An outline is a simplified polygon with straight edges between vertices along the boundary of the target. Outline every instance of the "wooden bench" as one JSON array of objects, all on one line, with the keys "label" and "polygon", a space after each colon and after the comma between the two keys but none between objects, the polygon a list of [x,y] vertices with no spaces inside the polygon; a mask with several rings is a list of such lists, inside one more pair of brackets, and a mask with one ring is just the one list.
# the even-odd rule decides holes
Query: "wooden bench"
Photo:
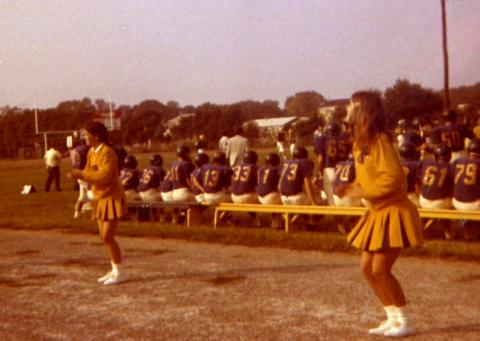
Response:
[{"label": "wooden bench", "polygon": [[[214,217],[214,228],[218,226],[219,214],[222,212],[236,212],[275,213],[282,214],[285,221],[285,230],[288,234],[290,227],[290,218],[294,215],[322,215],[345,216],[362,216],[368,209],[364,207],[348,207],[293,205],[274,205],[246,204],[219,203],[215,208]],[[421,218],[460,220],[473,220],[480,221],[480,211],[466,211],[447,209],[426,209],[420,208],[419,213]]]},{"label": "wooden bench", "polygon": [[132,201],[127,201],[127,208],[137,208],[137,216],[140,208],[146,208],[149,210],[150,218],[152,215],[151,209],[170,209],[172,210],[177,209],[186,211],[186,224],[189,228],[193,224],[198,224],[200,220],[200,216],[203,210],[209,206],[200,204],[196,202],[173,202],[151,201],[147,201],[136,200]]}]

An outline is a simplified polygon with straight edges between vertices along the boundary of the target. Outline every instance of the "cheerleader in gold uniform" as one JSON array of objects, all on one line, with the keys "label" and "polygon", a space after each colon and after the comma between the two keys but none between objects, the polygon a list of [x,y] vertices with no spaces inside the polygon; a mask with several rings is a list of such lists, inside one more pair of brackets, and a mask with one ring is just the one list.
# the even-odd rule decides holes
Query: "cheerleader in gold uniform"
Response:
[{"label": "cheerleader in gold uniform", "polygon": [[401,286],[391,271],[394,264],[403,248],[423,245],[423,240],[418,212],[416,207],[407,197],[406,179],[391,137],[386,130],[386,119],[382,106],[380,96],[373,92],[364,91],[353,94],[346,118],[353,127],[354,151],[356,174],[355,182],[340,189],[341,195],[354,199],[363,198],[371,202],[371,207],[349,234],[348,241],[354,246],[362,250],[361,269],[368,283],[383,305],[388,318],[377,327],[369,330],[370,334],[400,337],[412,334],[415,330],[406,313],[406,300]]},{"label": "cheerleader in gold uniform", "polygon": [[120,272],[120,265],[122,261],[121,251],[119,246],[115,239],[115,233],[118,223],[118,219],[122,217],[126,212],[126,204],[125,195],[120,182],[117,158],[115,153],[108,143],[108,134],[107,130],[103,124],[98,122],[89,122],[85,128],[85,136],[87,143],[91,147],[88,153],[87,160],[87,164],[84,170],[73,170],[69,175],[70,177],[87,181],[92,184],[92,191],[95,196],[96,202],[95,206],[92,212],[92,216],[97,222],[100,235],[107,248],[111,260],[112,270],[98,280],[100,282],[106,285],[116,284],[122,281],[123,277]]}]

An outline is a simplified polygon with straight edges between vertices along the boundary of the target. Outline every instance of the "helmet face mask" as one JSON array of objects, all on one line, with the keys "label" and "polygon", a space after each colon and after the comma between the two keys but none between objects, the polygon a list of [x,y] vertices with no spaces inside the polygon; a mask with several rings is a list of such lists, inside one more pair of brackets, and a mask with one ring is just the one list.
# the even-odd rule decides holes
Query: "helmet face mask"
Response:
[{"label": "helmet face mask", "polygon": [[160,154],[156,154],[152,156],[150,160],[150,165],[160,167],[163,165],[163,159]]}]

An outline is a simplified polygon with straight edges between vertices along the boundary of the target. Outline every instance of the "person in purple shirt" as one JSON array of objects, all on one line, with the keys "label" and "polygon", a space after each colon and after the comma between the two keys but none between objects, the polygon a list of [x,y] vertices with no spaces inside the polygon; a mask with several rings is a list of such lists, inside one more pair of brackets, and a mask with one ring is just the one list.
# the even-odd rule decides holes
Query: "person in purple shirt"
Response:
[{"label": "person in purple shirt", "polygon": [[[433,152],[435,160],[422,160],[419,164],[418,178],[420,197],[419,199],[420,207],[431,209],[452,209],[453,182],[454,178],[450,162],[451,154],[451,149],[445,144],[440,144],[434,147]],[[442,222],[445,238],[448,239],[453,239],[452,226],[451,221]],[[433,221],[429,220],[423,229],[427,229]]]},{"label": "person in purple shirt", "polygon": [[232,170],[227,164],[226,154],[220,151],[216,151],[212,157],[212,163],[202,165],[200,179],[201,177],[201,184],[204,194],[204,199],[207,204],[215,204],[223,202],[231,202],[231,199],[228,190],[231,183]]},{"label": "person in purple shirt", "polygon": [[163,163],[163,158],[158,154],[154,154],[150,160],[150,165],[144,169],[137,189],[140,196],[143,201],[161,201],[160,185],[165,177],[165,172],[162,167]]},{"label": "person in purple shirt", "polygon": [[173,201],[180,202],[190,202],[195,200],[195,199],[191,191],[190,177],[195,167],[191,161],[189,156],[190,154],[190,147],[183,145],[176,150],[177,159],[171,163],[170,170],[173,188],[172,197]]},{"label": "person in purple shirt", "polygon": [[203,182],[201,177],[202,173],[201,171],[203,165],[208,164],[209,160],[209,156],[206,153],[202,152],[201,153],[197,153],[194,159],[194,164],[196,167],[191,174],[192,193],[194,194],[197,202],[200,203],[204,201],[204,193],[203,188],[200,184]]},{"label": "person in purple shirt", "polygon": [[420,152],[417,148],[413,143],[407,141],[399,146],[399,153],[402,167],[407,179],[407,195],[410,200],[418,207],[420,207],[419,198],[417,191],[417,174],[419,163]]},{"label": "person in purple shirt", "polygon": [[120,179],[122,186],[124,190],[127,201],[134,200],[138,198],[137,192],[136,190],[139,184],[140,176],[140,172],[137,168],[138,163],[136,157],[133,155],[127,155],[123,163],[123,167],[120,172]]},{"label": "person in purple shirt", "polygon": [[437,127],[432,130],[431,138],[431,142],[435,145],[442,143],[446,144],[451,149],[452,153],[451,162],[461,157],[466,157],[465,148],[465,142],[467,138],[472,139],[474,136],[472,130],[464,124],[457,124],[457,113],[453,110],[449,110],[443,113],[445,124]]},{"label": "person in purple shirt", "polygon": [[[480,139],[472,139],[467,148],[468,158],[461,158],[454,161],[453,166],[455,173],[454,190],[452,202],[454,207],[459,210],[476,211],[480,210]],[[468,240],[477,240],[480,236],[480,223],[475,221],[463,221],[463,230],[464,238]]]},{"label": "person in purple shirt", "polygon": [[[273,153],[266,154],[265,162],[265,166],[258,168],[257,174],[258,184],[257,182],[256,192],[258,196],[258,201],[262,204],[276,204],[274,205],[282,204],[278,187],[280,176],[280,168],[281,158],[279,154]],[[280,214],[272,213],[272,218],[271,227],[275,229],[280,228],[282,223],[282,218]]]},{"label": "person in purple shirt", "polygon": [[[243,160],[240,164],[233,166],[233,173],[231,183],[231,188],[232,192],[231,196],[234,203],[241,204],[254,204],[258,203],[258,196],[256,192],[257,180],[257,166],[258,156],[256,152],[252,150],[246,151],[243,156]],[[253,212],[248,213],[254,220],[254,224],[257,228],[261,226],[261,222],[257,214]]]},{"label": "person in purple shirt", "polygon": [[313,195],[311,180],[313,173],[313,162],[308,159],[308,152],[306,148],[301,146],[298,146],[294,148],[293,159],[288,159],[283,162],[279,185],[282,203],[286,205],[314,205],[315,201]]}]

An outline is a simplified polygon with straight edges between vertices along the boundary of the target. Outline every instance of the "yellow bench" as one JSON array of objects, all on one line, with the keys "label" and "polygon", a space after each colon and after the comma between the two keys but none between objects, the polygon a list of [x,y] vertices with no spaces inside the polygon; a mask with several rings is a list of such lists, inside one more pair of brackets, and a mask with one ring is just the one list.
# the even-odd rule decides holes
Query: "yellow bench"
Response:
[{"label": "yellow bench", "polygon": [[[218,226],[219,214],[222,212],[244,212],[267,213],[275,213],[282,214],[285,220],[285,230],[288,234],[290,226],[290,217],[297,214],[316,215],[328,215],[351,216],[362,216],[368,209],[364,207],[344,207],[322,206],[280,205],[243,204],[221,203],[215,207],[214,218],[214,228]],[[480,211],[465,211],[446,209],[424,209],[420,208],[419,213],[422,218],[440,219],[461,220],[475,220],[480,221]]]}]

